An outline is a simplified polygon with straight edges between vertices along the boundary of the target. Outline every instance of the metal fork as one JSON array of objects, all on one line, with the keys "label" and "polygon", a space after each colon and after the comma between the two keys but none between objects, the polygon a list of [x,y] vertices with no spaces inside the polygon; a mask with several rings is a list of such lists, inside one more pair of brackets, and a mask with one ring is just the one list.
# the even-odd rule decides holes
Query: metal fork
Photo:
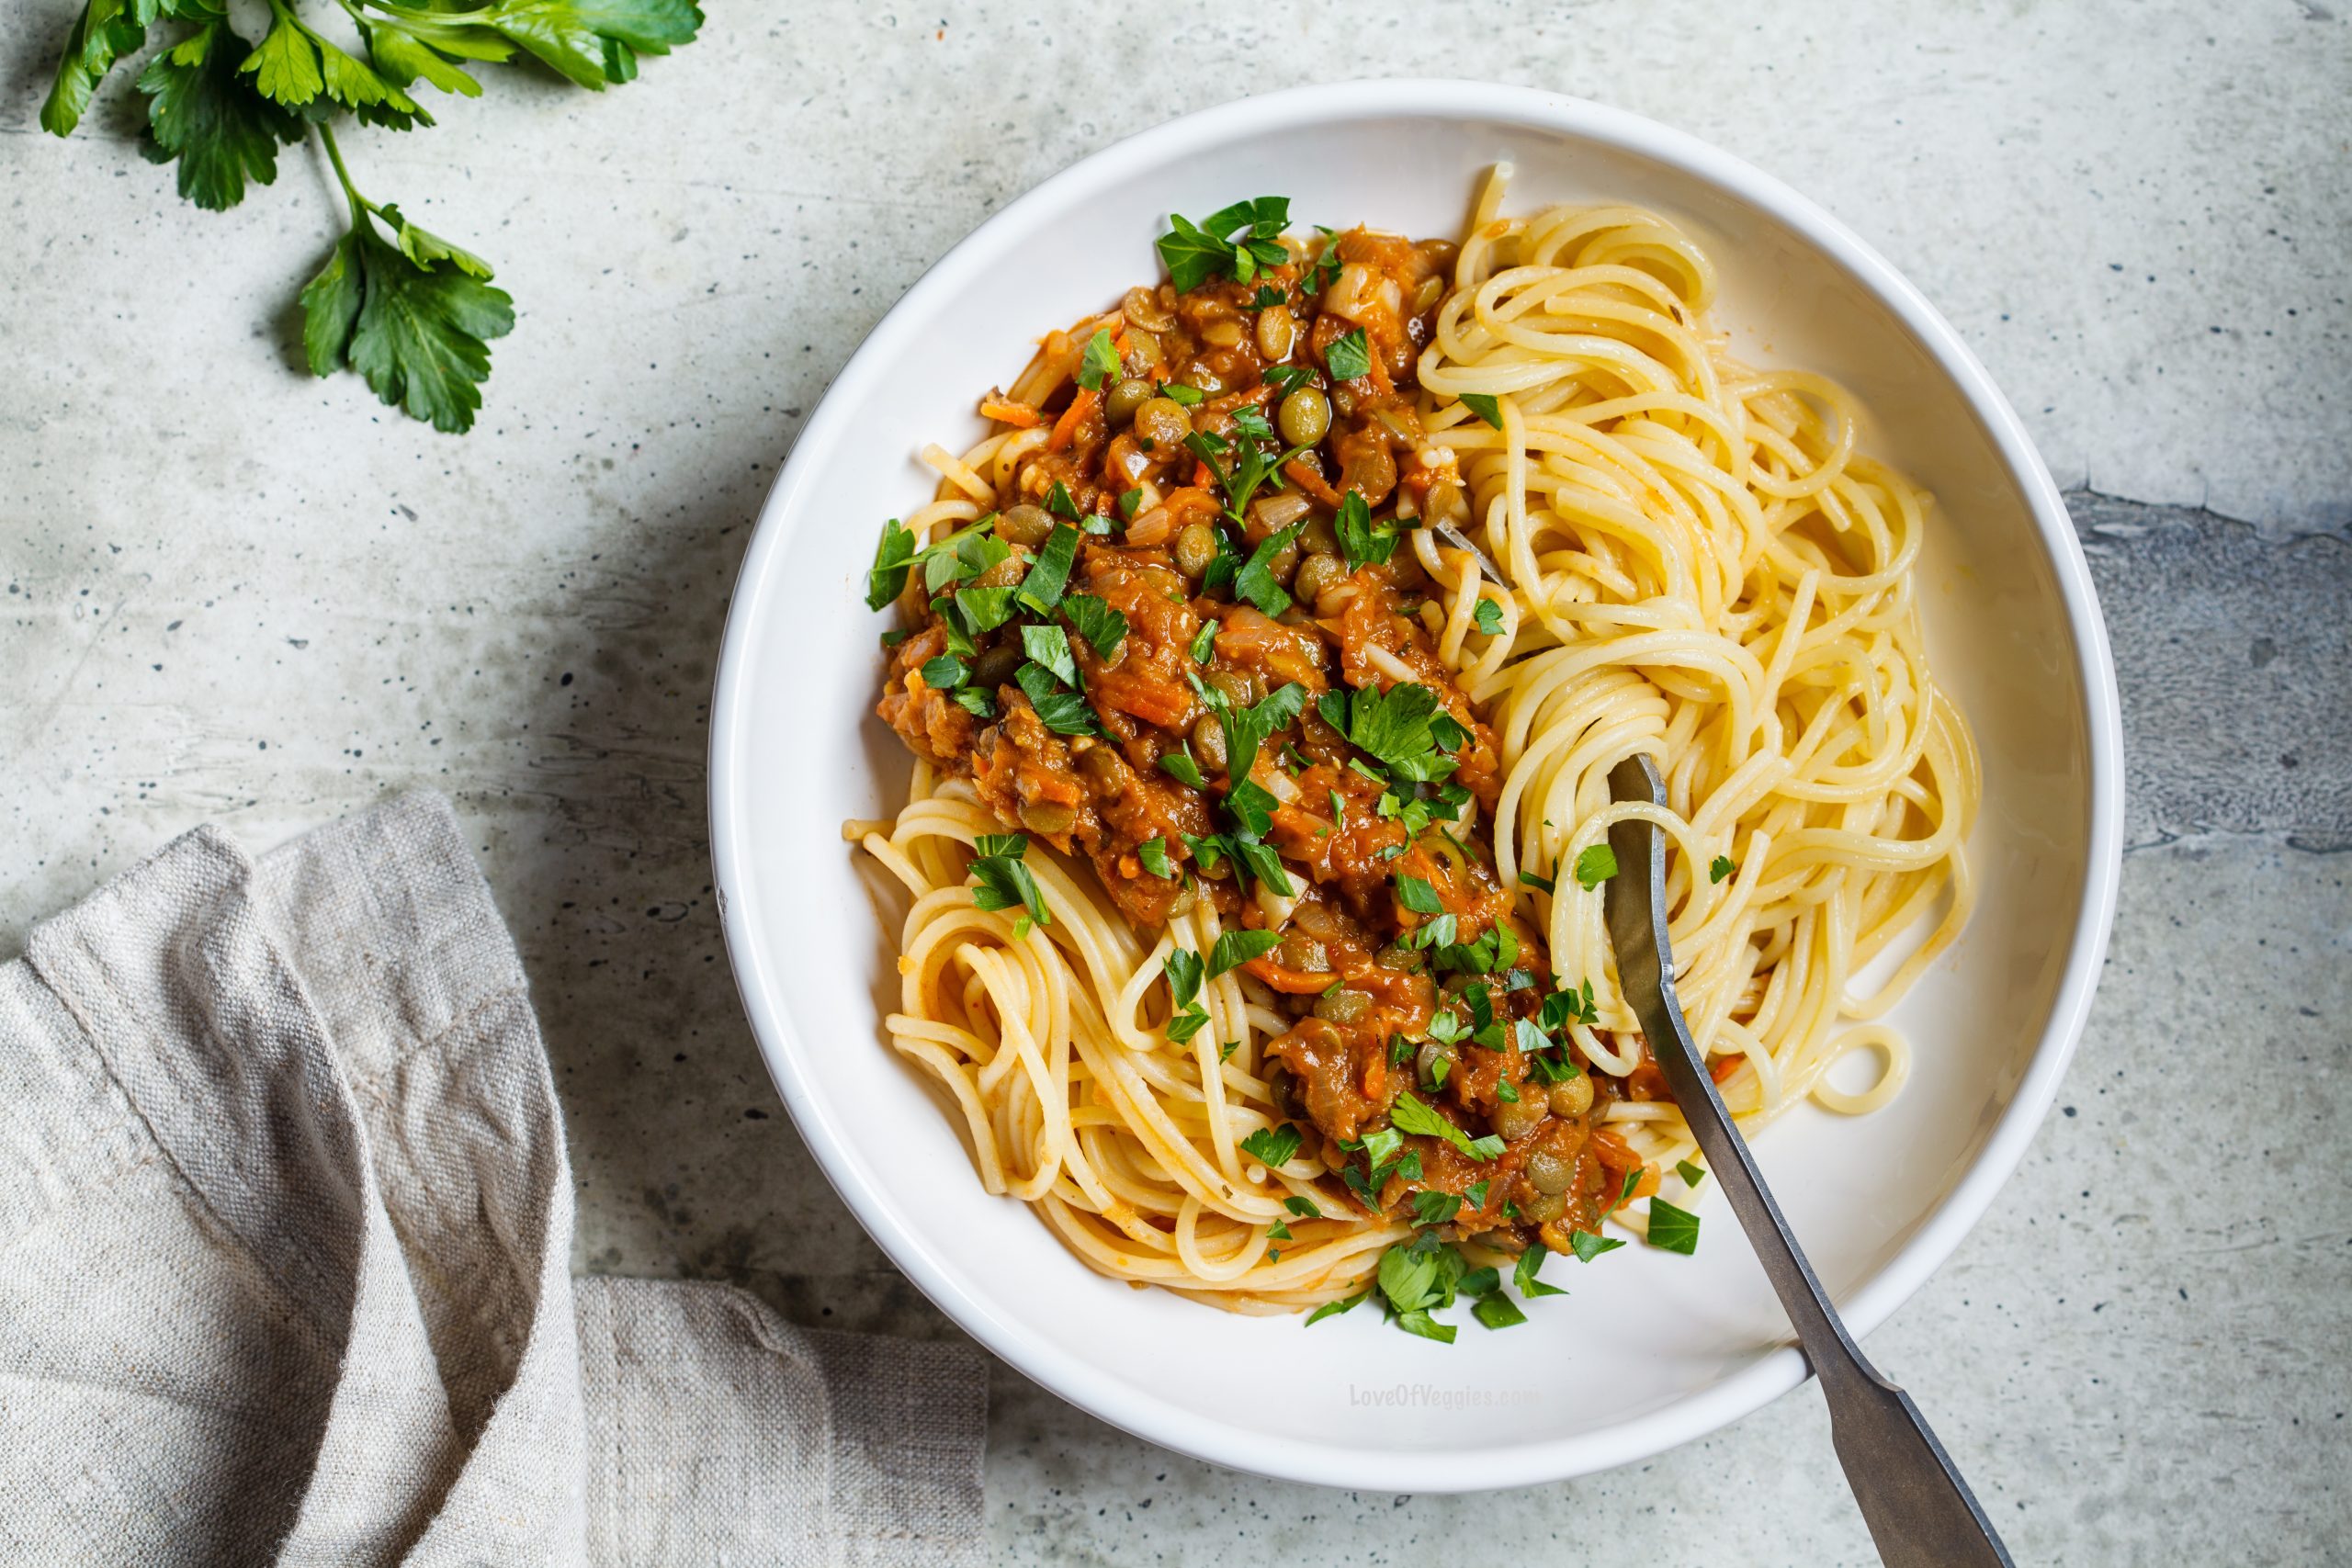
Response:
[{"label": "metal fork", "polygon": [[[1872,1368],[1847,1331],[1782,1216],[1718,1093],[1677,1002],[1666,916],[1664,833],[1649,821],[1620,821],[1608,835],[1618,869],[1605,887],[1606,918],[1623,989],[1686,1119],[1782,1303],[1830,1407],[1834,1446],[1883,1562],[1893,1568],[2012,1568],[2012,1560],[1951,1461],[1908,1395]],[[1613,800],[1666,806],[1663,781],[1648,757],[1636,755],[1618,764],[1609,775]]]}]

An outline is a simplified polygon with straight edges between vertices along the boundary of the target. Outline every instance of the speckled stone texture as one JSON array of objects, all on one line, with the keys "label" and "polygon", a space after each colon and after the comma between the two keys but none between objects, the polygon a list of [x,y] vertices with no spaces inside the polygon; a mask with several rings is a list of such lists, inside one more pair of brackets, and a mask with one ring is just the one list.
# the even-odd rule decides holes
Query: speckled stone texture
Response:
[{"label": "speckled stone texture", "polygon": [[[1494,77],[1591,96],[1679,125],[1779,174],[1860,229],[1950,315],[2019,408],[2073,502],[2103,593],[2124,687],[2132,804],[2120,920],[2097,1012],[2061,1100],[1998,1210],[1870,1347],[1917,1393],[2025,1562],[2308,1564],[2352,1557],[2346,1413],[2352,1405],[2352,467],[2351,31],[2337,3],[1727,6],[1664,0],[1445,9],[1393,4],[1150,8],[718,6],[701,42],[601,98],[510,75],[429,130],[345,139],[362,186],[493,260],[520,308],[472,437],[443,438],[379,410],[355,378],[302,377],[292,296],[334,234],[332,180],[306,152],[232,214],[196,212],[138,154],[119,97],[62,144],[34,123],[68,6],[31,0],[0,15],[0,946],[166,838],[208,818],[258,844],[419,784],[453,795],[520,943],[557,1069],[580,1183],[582,1267],[741,1280],[806,1323],[954,1333],[862,1236],[782,1117],[737,1010],[710,902],[702,785],[711,659],[745,532],[792,436],[858,338],[928,264],[989,211],[1076,157],[1190,107],[1301,81],[1409,73]],[[998,1376],[989,1488],[1003,1562],[1416,1562],[1459,1557],[1825,1565],[1871,1562],[1810,1387],[1683,1451],[1566,1486],[1454,1499],[1313,1492],[1180,1461],[1080,1416],[1008,1371]]]}]

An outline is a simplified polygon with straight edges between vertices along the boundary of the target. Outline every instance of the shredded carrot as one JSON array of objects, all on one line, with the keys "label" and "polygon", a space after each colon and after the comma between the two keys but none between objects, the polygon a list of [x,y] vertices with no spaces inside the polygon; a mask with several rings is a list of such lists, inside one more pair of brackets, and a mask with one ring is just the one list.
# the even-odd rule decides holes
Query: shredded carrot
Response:
[{"label": "shredded carrot", "polygon": [[1342,500],[1312,467],[1301,459],[1294,459],[1283,466],[1283,474],[1320,503],[1336,510]]},{"label": "shredded carrot", "polygon": [[1078,428],[1102,403],[1102,396],[1098,389],[1080,389],[1054,425],[1048,443],[1048,449],[1057,451],[1068,447],[1074,441]]},{"label": "shredded carrot", "polygon": [[1206,464],[1196,459],[1195,470],[1192,482],[1193,487],[1206,490],[1215,482],[1216,477]]},{"label": "shredded carrot", "polygon": [[1023,428],[1033,428],[1046,422],[1045,416],[1036,409],[1025,403],[1005,398],[991,397],[981,401],[978,411],[982,417]]}]

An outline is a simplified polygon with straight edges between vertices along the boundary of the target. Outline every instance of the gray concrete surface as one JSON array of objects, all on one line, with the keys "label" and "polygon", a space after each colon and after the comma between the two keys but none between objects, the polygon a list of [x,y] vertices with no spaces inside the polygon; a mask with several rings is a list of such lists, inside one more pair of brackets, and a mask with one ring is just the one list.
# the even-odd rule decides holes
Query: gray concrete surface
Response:
[{"label": "gray concrete surface", "polygon": [[[1491,77],[1575,91],[1677,123],[1780,174],[1857,226],[1950,313],[2029,420],[2090,543],[2123,678],[2132,805],[2121,917],[2094,1022],[2062,1098],[2001,1207],[1871,1347],[1928,1409],[2025,1562],[2313,1563],[2352,1557],[2346,1413],[2352,1405],[2352,25],[2330,4],[1705,6],[1679,0],[1440,11],[1399,6],[1042,9],[721,8],[698,44],[601,99],[510,81],[424,132],[347,139],[363,186],[492,259],[521,308],[472,437],[441,438],[380,411],[354,379],[301,378],[290,301],[337,220],[322,167],[301,152],[236,212],[195,212],[138,156],[119,103],[66,144],[39,135],[34,115],[68,7],[30,0],[0,25],[0,946],[165,838],[209,818],[262,842],[415,784],[453,794],[523,947],[556,1063],[581,1186],[582,1268],[744,1280],[807,1322],[952,1334],[863,1237],[782,1118],[737,1012],[709,901],[702,800],[706,705],[717,633],[748,523],[793,434],[855,341],[926,265],[985,214],[1069,160],[1186,108],[1294,82],[1411,73]],[[1446,1560],[1869,1562],[1810,1388],[1686,1450],[1568,1486],[1458,1499],[1316,1492],[1238,1477],[1149,1450],[1000,1372],[988,1477],[1002,1562]]]}]

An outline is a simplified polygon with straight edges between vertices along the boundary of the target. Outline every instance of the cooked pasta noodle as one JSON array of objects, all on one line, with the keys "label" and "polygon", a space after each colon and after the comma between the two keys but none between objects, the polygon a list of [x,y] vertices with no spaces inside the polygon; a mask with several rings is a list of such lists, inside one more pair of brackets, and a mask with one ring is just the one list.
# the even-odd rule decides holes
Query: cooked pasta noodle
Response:
[{"label": "cooked pasta noodle", "polygon": [[[1395,508],[1419,597],[1412,639],[1355,649],[1351,682],[1393,688],[1417,676],[1413,649],[1431,649],[1494,739],[1498,784],[1424,844],[1435,881],[1488,874],[1567,989],[1589,980],[1591,1003],[1560,1032],[1586,1072],[1611,1080],[1581,1097],[1603,1177],[1648,1195],[1695,1151],[1615,987],[1599,886],[1581,882],[1577,863],[1618,819],[1650,819],[1665,831],[1670,924],[1680,1000],[1728,1104],[1749,1132],[1802,1100],[1860,1114],[1894,1097],[1909,1071],[1908,1045],[1883,1016],[1966,921],[1973,897],[1963,847],[1979,790],[1967,725],[1931,679],[1920,635],[1914,570],[1931,507],[1905,479],[1860,452],[1853,400],[1816,375],[1742,367],[1708,319],[1715,270],[1700,248],[1665,220],[1628,207],[1560,207],[1505,219],[1500,168],[1485,185],[1417,353]],[[1084,856],[1029,852],[1042,914],[976,904],[971,864],[982,837],[1010,832],[953,759],[919,761],[907,804],[891,820],[847,828],[903,890],[900,1005],[885,1021],[891,1041],[953,1103],[985,1188],[1031,1203],[1078,1257],[1102,1273],[1250,1313],[1284,1313],[1352,1297],[1413,1228],[1410,1214],[1363,1203],[1325,1159],[1348,1140],[1281,1140],[1301,1111],[1283,1086],[1304,993],[1276,988],[1287,957],[1234,966],[1200,983],[1196,1032],[1179,1030],[1170,954],[1209,954],[1244,920],[1287,931],[1318,901],[1180,896],[1165,921],[1139,926]],[[990,395],[993,432],[959,456],[926,447],[939,489],[905,525],[922,547],[1039,494],[1038,466],[1072,423],[1087,343],[1118,332],[1131,369],[1169,306],[1142,290],[1125,309],[1050,335],[1009,392]],[[1634,751],[1657,759],[1669,806],[1611,803],[1607,772]],[[1328,633],[1367,578],[1324,571],[1308,610]],[[1301,797],[1293,772],[1264,773],[1281,809],[1348,821],[1350,802]],[[1178,487],[1152,478],[1125,499],[1133,539]],[[1875,1087],[1853,1093],[1825,1076],[1849,1053],[1877,1058]],[[1459,1237],[1474,1262],[1520,1244],[1464,1222]],[[1328,278],[1326,288],[1374,288],[1378,273]]]}]

